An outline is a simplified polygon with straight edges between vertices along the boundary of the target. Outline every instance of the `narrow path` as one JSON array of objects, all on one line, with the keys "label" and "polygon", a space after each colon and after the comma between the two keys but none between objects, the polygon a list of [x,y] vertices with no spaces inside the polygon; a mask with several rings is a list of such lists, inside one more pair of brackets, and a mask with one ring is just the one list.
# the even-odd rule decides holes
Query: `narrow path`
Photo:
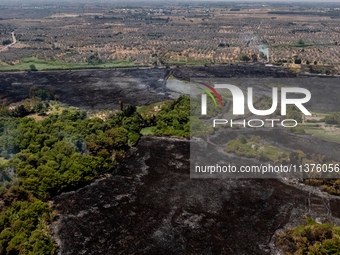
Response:
[{"label": "narrow path", "polygon": [[14,30],[12,33],[12,37],[13,41],[12,43],[6,46],[2,49],[0,51],[1,52],[7,49],[15,44],[17,43],[15,42],[17,42],[14,34]]}]

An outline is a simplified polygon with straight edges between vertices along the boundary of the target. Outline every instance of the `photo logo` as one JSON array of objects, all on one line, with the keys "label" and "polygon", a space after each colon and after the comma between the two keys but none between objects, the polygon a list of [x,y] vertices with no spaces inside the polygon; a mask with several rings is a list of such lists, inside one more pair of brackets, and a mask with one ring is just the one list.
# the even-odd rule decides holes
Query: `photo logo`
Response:
[{"label": "photo logo", "polygon": [[[216,106],[217,105],[216,101],[213,95],[206,89],[199,87],[196,88],[203,90],[204,92],[208,93],[206,94],[202,94],[201,97],[202,102],[201,105],[201,114],[206,116],[207,112],[207,94],[213,99],[213,100]],[[205,86],[211,90],[217,97],[218,98],[221,105],[223,108],[223,105],[221,99],[219,95],[215,89],[209,85],[204,83],[199,83],[204,86]]]},{"label": "photo logo", "polygon": [[[308,115],[313,115],[302,105],[307,102],[311,99],[311,95],[310,91],[304,88],[292,87],[281,87],[281,115],[286,115],[287,109],[287,105],[295,105],[303,114]],[[244,107],[245,103],[245,98],[242,90],[235,85],[227,84],[216,84],[213,86],[217,89],[228,89],[232,93],[233,101],[233,115],[244,115],[245,113]],[[272,105],[270,109],[266,110],[259,110],[254,108],[253,99],[253,91],[252,87],[248,87],[247,92],[248,100],[247,100],[249,111],[255,115],[264,116],[274,113],[277,108],[278,104],[278,88],[273,86],[272,93]],[[208,90],[198,87],[200,89],[206,92],[207,94],[201,94],[201,115],[207,115],[207,95],[208,93],[217,106],[216,101],[212,94]],[[287,98],[287,93],[298,93],[306,95],[304,98]],[[222,102],[220,97],[214,88],[209,85],[203,83],[199,83],[205,86],[212,90],[218,98],[220,102],[221,106],[223,106]]]}]

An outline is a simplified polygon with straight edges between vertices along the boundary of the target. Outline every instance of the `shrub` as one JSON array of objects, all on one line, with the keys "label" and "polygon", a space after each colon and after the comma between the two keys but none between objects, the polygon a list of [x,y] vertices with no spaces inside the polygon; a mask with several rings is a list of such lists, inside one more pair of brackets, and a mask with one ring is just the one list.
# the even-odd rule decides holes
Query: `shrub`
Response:
[{"label": "shrub", "polygon": [[327,224],[319,224],[315,222],[310,218],[307,218],[304,226],[300,226],[295,228],[289,228],[283,233],[278,234],[276,244],[287,254],[340,254],[340,240],[339,238],[340,228]]},{"label": "shrub", "polygon": [[299,39],[297,43],[299,45],[304,45],[305,44],[303,40],[301,39]]},{"label": "shrub", "polygon": [[339,123],[340,125],[340,113],[333,113],[326,115],[324,119],[326,124],[337,124]]},{"label": "shrub", "polygon": [[33,71],[37,71],[37,69],[35,65],[33,64],[30,65],[30,70]]},{"label": "shrub", "polygon": [[11,44],[12,43],[11,40],[7,39],[9,40],[4,40],[2,43],[2,45],[6,46],[7,45]]}]

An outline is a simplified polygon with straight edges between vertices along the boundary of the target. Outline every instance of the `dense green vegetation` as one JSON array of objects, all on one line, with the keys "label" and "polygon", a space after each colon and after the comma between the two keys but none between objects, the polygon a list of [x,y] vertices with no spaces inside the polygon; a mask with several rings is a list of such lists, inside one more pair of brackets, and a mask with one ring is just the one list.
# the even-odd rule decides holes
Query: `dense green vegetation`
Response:
[{"label": "dense green vegetation", "polygon": [[[208,96],[207,103],[207,115],[201,115],[201,103],[200,98],[196,98],[192,97],[191,99],[190,97],[190,111],[191,111],[190,115],[199,117],[203,119],[204,118],[210,118],[216,116],[220,111],[221,113],[222,108],[220,104],[215,105],[215,104],[211,98],[209,97]],[[231,93],[225,93],[226,95],[230,95],[231,97]]]},{"label": "dense green vegetation", "polygon": [[284,251],[286,255],[299,254],[321,255],[325,254],[340,254],[340,228],[327,224],[319,224],[315,222],[310,218],[307,218],[304,226],[300,226],[295,228],[289,228],[283,233],[278,234],[277,239],[277,245]]},{"label": "dense green vegetation", "polygon": [[0,254],[33,254],[31,255],[53,254],[56,247],[50,235],[46,225],[51,220],[52,214],[48,205],[40,200],[36,200],[33,202],[17,202],[0,216],[0,224],[2,231],[0,235]]},{"label": "dense green vegetation", "polygon": [[[12,111],[7,108],[8,102],[4,101],[0,111],[0,152],[4,159],[0,160],[0,198],[3,202],[0,209],[0,254],[53,254],[55,247],[47,226],[53,217],[53,213],[45,201],[63,191],[75,189],[101,174],[114,168],[120,158],[124,157],[126,151],[136,144],[141,135],[141,129],[146,127],[152,129],[152,133],[159,135],[167,135],[183,137],[188,137],[190,130],[189,114],[190,104],[189,98],[182,96],[176,101],[165,103],[156,116],[149,115],[147,109],[143,115],[136,111],[136,107],[129,106],[117,112],[111,113],[105,121],[97,117],[89,119],[86,112],[75,109],[64,109],[61,113],[53,112],[39,121],[25,116],[29,113],[44,111],[40,108],[47,108],[54,97],[53,93],[33,87],[30,90],[30,101],[24,103]],[[25,114],[17,114],[23,110]]]},{"label": "dense green vegetation", "polygon": [[185,137],[189,137],[190,133],[190,98],[188,97],[181,96],[178,100],[174,102],[170,105],[163,105],[160,112],[158,113],[156,118],[157,122],[156,128],[154,132],[160,135],[176,136]]},{"label": "dense green vegetation", "polygon": [[247,55],[243,54],[240,56],[240,60],[242,61],[246,61],[246,62],[250,60],[250,59]]},{"label": "dense green vegetation", "polygon": [[76,186],[79,182],[86,181],[113,167],[115,163],[115,158],[123,154],[128,148],[136,143],[139,137],[139,129],[138,124],[142,122],[140,115],[136,114],[133,107],[129,107],[112,116],[105,122],[98,118],[86,119],[86,112],[77,110],[73,111],[65,110],[60,114],[52,114],[43,120],[37,122],[31,118],[2,118],[0,122],[0,151],[9,155],[13,155],[13,159],[9,160],[8,167],[16,169],[16,174],[18,178],[18,185],[38,198],[45,199],[68,187]]}]

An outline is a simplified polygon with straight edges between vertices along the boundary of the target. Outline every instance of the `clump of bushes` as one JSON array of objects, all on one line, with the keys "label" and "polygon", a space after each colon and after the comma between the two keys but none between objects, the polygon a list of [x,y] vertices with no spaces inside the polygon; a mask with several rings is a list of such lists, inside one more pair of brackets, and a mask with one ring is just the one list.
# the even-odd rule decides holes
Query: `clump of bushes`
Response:
[{"label": "clump of bushes", "polygon": [[336,113],[332,113],[325,116],[324,120],[326,124],[339,124],[340,126],[340,112],[334,112]]},{"label": "clump of bushes", "polygon": [[51,219],[53,215],[47,203],[45,203],[39,200],[35,200],[34,202],[30,202],[26,201],[22,202],[17,202],[8,210],[1,214],[0,219],[0,254],[46,254],[44,255],[54,254],[56,247],[51,236],[48,231],[47,224]]},{"label": "clump of bushes", "polygon": [[327,224],[319,224],[314,221],[310,218],[307,218],[305,224],[305,225],[294,228],[289,228],[283,233],[277,234],[277,246],[281,248],[284,253],[288,255],[297,254],[308,254],[312,255],[323,254],[340,254],[340,240],[339,236],[340,232],[340,228]]},{"label": "clump of bushes", "polygon": [[305,134],[305,130],[301,127],[298,126],[294,127],[290,127],[288,128],[288,132],[299,134]]},{"label": "clump of bushes", "polygon": [[11,40],[7,39],[8,40],[4,40],[2,43],[2,45],[6,46],[7,45],[11,44],[12,43]]}]

